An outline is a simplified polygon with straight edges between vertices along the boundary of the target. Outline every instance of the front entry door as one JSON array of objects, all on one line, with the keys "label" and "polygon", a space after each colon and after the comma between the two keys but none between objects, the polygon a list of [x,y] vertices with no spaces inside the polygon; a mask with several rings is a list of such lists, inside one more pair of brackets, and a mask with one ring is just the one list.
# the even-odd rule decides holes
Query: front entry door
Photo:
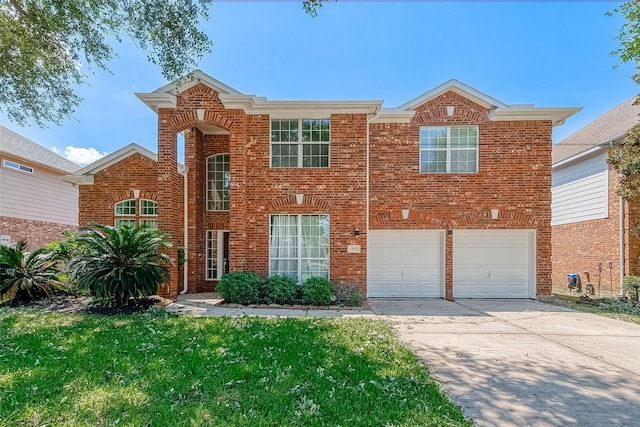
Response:
[{"label": "front entry door", "polygon": [[230,232],[226,231],[222,231],[223,236],[222,240],[223,246],[222,250],[221,250],[223,258],[223,274],[225,273],[229,273],[229,248]]}]

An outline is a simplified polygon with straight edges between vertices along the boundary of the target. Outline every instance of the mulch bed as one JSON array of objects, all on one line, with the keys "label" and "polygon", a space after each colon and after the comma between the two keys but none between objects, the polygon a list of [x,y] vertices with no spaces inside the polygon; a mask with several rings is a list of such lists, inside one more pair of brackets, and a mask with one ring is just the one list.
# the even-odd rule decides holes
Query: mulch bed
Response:
[{"label": "mulch bed", "polygon": [[92,297],[67,294],[62,294],[25,303],[21,303],[15,307],[18,308],[33,309],[44,312],[74,313],[85,314],[96,314],[109,316],[122,314],[127,315],[133,314],[144,311],[155,305],[164,306],[168,300],[155,296],[139,300],[136,302],[132,300],[127,305],[121,306],[108,306],[95,303]]}]

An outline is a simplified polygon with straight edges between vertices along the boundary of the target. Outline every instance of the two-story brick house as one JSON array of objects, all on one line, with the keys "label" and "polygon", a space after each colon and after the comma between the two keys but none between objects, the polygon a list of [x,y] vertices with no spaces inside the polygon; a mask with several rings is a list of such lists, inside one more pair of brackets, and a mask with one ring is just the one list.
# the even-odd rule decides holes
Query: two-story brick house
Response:
[{"label": "two-story brick house", "polygon": [[[172,257],[177,258],[177,247],[186,247],[187,264],[172,267],[168,295],[212,290],[225,271],[249,270],[261,275],[286,274],[301,280],[314,274],[361,287],[368,296],[483,297],[530,298],[551,293],[550,238],[551,127],[561,124],[578,108],[538,108],[531,105],[507,105],[457,81],[447,82],[397,108],[382,108],[382,101],[276,101],[241,93],[197,70],[192,79],[180,85],[171,83],[155,91],[136,95],[158,115],[158,155],[141,153],[140,147],[129,146],[71,176],[80,186],[80,226],[96,219],[109,224],[156,218],[159,228],[173,237]],[[185,165],[178,165],[177,134],[184,135]]]}]

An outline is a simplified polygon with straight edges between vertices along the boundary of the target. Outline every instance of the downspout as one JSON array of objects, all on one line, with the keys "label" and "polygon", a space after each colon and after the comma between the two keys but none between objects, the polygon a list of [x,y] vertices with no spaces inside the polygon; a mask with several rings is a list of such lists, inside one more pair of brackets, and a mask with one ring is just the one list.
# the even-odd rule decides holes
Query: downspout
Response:
[{"label": "downspout", "polygon": [[[188,183],[188,174],[189,168],[185,165],[183,168],[183,182],[184,186],[183,191],[183,226],[184,230],[183,232],[184,262],[182,266],[183,270],[183,290],[178,294],[183,295],[188,291],[188,255]],[[185,154],[187,142],[185,137]]]},{"label": "downspout", "polygon": [[619,197],[620,222],[619,227],[619,234],[620,246],[619,248],[620,252],[619,256],[620,260],[620,268],[619,266],[620,274],[620,288],[619,295],[623,295],[623,281],[625,274],[625,245],[624,241],[625,235],[625,224],[624,205],[624,201],[622,197]]}]

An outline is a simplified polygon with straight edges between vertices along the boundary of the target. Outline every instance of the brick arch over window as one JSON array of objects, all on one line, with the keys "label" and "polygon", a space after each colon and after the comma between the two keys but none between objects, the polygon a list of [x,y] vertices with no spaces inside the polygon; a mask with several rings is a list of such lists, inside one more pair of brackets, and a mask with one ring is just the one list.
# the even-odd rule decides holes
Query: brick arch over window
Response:
[{"label": "brick arch over window", "polygon": [[207,230],[229,230],[230,228],[229,220],[227,219],[224,219],[220,220],[213,220],[205,221],[204,225],[204,229]]},{"label": "brick arch over window", "polygon": [[297,203],[297,199],[295,194],[291,195],[280,198],[268,203],[266,206],[267,210],[270,212],[276,211],[285,206],[296,205],[302,206],[300,205],[312,206],[322,211],[329,212],[331,205],[328,201],[312,196],[304,194],[301,205]]},{"label": "brick arch over window", "polygon": [[[109,201],[114,205],[119,202],[130,199],[135,199],[134,191],[132,190],[119,192],[113,194],[109,196]],[[138,199],[145,199],[157,202],[157,195],[155,192],[145,191],[140,191]]]},{"label": "brick arch over window", "polygon": [[492,219],[491,214],[491,210],[487,209],[481,210],[460,216],[451,220],[450,223],[451,228],[462,227],[468,228],[471,227],[477,227],[482,228],[488,225],[493,225],[497,228],[524,227],[537,228],[537,221],[530,215],[520,212],[509,210],[499,210],[497,219]]},{"label": "brick arch over window", "polygon": [[404,219],[402,215],[402,210],[396,210],[379,214],[371,218],[370,225],[379,225],[395,223],[409,222],[414,225],[426,226],[430,228],[435,228],[440,229],[447,228],[448,224],[448,221],[443,219],[434,217],[423,211],[410,209],[409,212],[408,218]]},{"label": "brick arch over window", "polygon": [[212,126],[216,126],[226,130],[230,130],[234,123],[232,119],[215,111],[205,110],[203,120],[199,120],[197,116],[197,110],[194,110],[185,112],[172,117],[169,121],[170,128],[176,133],[178,133],[201,125]]}]

